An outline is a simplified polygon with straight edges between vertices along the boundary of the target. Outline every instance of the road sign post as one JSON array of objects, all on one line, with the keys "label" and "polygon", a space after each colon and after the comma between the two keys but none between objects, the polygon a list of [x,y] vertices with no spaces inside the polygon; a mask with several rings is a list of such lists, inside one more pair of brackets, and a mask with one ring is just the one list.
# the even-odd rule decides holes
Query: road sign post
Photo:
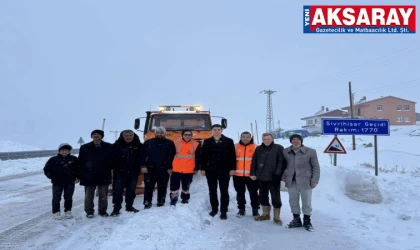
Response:
[{"label": "road sign post", "polygon": [[[333,140],[328,147],[332,146],[336,137],[338,141],[337,135],[374,135],[375,167],[375,175],[378,176],[378,149],[377,136],[390,136],[390,124],[389,119],[351,119],[329,118],[322,118],[322,135],[335,135]],[[327,152],[328,146],[326,150]],[[337,154],[337,152],[334,153]]]},{"label": "road sign post", "polygon": [[377,135],[374,135],[374,143],[375,159],[375,175],[378,176],[378,157],[377,150],[378,152],[377,143]]},{"label": "road sign post", "polygon": [[325,153],[333,154],[334,156],[334,166],[337,166],[337,154],[346,154],[346,151],[344,147],[339,140],[336,134],[335,136],[331,142],[327,147],[324,152]]}]

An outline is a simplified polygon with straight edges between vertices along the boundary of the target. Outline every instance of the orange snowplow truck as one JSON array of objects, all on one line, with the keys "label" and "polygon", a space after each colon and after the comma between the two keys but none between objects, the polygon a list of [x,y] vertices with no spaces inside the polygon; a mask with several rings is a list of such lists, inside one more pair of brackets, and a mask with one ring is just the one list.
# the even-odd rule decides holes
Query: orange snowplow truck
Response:
[{"label": "orange snowplow truck", "polygon": [[[146,111],[146,117],[142,117],[135,119],[135,123],[134,128],[138,131],[143,132],[143,142],[156,136],[154,132],[157,127],[162,126],[166,129],[166,137],[174,142],[182,137],[182,131],[186,129],[192,130],[193,134],[193,139],[199,142],[201,147],[202,141],[212,136],[211,131],[212,121],[212,117],[220,118],[221,122],[220,124],[224,130],[227,126],[227,119],[219,116],[211,116],[209,111],[203,111],[200,105],[164,105],[159,107],[158,111]],[[138,194],[144,194],[144,187],[143,183],[144,177],[142,173],[138,180],[136,192]],[[144,128],[140,131],[141,119],[145,119]]]}]

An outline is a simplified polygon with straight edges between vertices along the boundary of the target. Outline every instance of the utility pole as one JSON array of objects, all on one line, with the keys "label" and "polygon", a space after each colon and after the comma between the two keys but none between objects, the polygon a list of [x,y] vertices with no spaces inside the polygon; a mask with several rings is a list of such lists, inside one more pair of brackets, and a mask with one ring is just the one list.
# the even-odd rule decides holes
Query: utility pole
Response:
[{"label": "utility pole", "polygon": [[[349,82],[349,92],[350,102],[350,106],[351,118],[354,119],[354,111],[353,104],[354,100],[353,99],[353,95],[351,87],[351,82]],[[353,150],[357,149],[356,148],[355,135],[352,135],[352,138]]]},{"label": "utility pole", "polygon": [[115,134],[115,140],[119,139],[118,138],[118,133],[121,131],[110,131],[110,132]]},{"label": "utility pole", "polygon": [[102,127],[102,131],[104,131],[105,124],[105,120],[106,120],[104,117]]},{"label": "utility pole", "polygon": [[267,133],[271,133],[274,129],[274,120],[273,113],[272,100],[271,95],[278,91],[268,90],[264,90],[259,93],[267,94],[267,106],[266,125],[266,131]]},{"label": "utility pole", "polygon": [[255,119],[255,128],[256,134],[257,144],[259,144],[258,127],[257,129],[257,122]]}]

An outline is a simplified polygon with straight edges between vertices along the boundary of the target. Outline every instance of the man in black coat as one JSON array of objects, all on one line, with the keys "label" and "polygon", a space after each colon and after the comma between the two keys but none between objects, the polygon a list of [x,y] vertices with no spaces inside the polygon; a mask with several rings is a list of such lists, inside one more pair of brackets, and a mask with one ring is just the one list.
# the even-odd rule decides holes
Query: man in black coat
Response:
[{"label": "man in black coat", "polygon": [[72,218],[71,209],[72,211],[72,199],[75,188],[75,183],[78,183],[79,170],[78,161],[77,157],[70,154],[72,148],[70,144],[63,143],[58,146],[58,155],[50,158],[47,162],[44,168],[44,173],[47,178],[51,179],[53,196],[52,201],[52,212],[55,219],[61,219],[60,205],[61,197],[64,191],[64,206],[65,218],[69,219]]},{"label": "man in black coat", "polygon": [[111,216],[117,216],[119,215],[123,200],[123,194],[125,190],[125,199],[126,211],[136,213],[140,211],[133,207],[134,200],[136,196],[136,190],[138,179],[140,172],[140,160],[142,144],[140,141],[139,136],[131,130],[124,130],[120,135],[119,139],[114,144],[112,150],[112,158],[111,163],[113,167],[113,200],[114,207]]},{"label": "man in black coat", "polygon": [[280,193],[280,190],[282,175],[286,167],[286,163],[283,154],[284,147],[274,143],[273,135],[269,133],[265,133],[262,135],[263,143],[256,148],[252,161],[250,178],[258,181],[259,187],[259,200],[263,210],[262,215],[254,219],[258,221],[270,220],[271,206],[269,200],[269,192],[271,195],[272,206],[274,207],[274,222],[279,225],[283,225],[280,219],[280,210],[282,205]]},{"label": "man in black coat", "polygon": [[229,192],[228,192],[230,177],[235,174],[236,164],[236,159],[235,146],[233,140],[227,137],[222,134],[222,127],[218,123],[211,126],[213,136],[205,140],[203,146],[201,160],[201,174],[206,176],[209,189],[210,202],[212,209],[209,215],[213,217],[219,212],[219,202],[217,192],[217,186],[219,185],[221,195],[220,200],[220,211],[221,213],[220,218],[224,220],[227,219],[227,214],[229,203]]},{"label": "man in black coat", "polygon": [[144,191],[144,208],[147,209],[151,208],[152,204],[153,190],[157,182],[157,206],[160,207],[164,205],[167,192],[167,188],[170,174],[172,173],[172,164],[176,151],[174,142],[166,138],[165,139],[166,131],[165,127],[157,127],[155,130],[155,138],[150,139],[145,141],[142,148],[141,163],[141,171],[144,175],[145,190]]},{"label": "man in black coat", "polygon": [[107,209],[108,203],[108,194],[109,184],[111,184],[111,166],[109,163],[112,144],[103,141],[104,133],[102,130],[95,130],[91,132],[92,142],[85,144],[80,147],[79,157],[79,162],[81,170],[80,185],[85,186],[85,200],[84,209],[88,218],[93,218],[94,214],[94,198],[96,187],[98,187],[98,192],[99,196],[98,203],[98,214],[103,217],[108,217]]}]

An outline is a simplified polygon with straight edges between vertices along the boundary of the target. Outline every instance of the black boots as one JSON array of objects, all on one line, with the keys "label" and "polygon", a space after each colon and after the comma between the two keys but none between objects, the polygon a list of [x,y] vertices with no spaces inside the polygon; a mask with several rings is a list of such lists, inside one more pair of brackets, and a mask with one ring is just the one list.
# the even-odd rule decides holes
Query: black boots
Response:
[{"label": "black boots", "polygon": [[145,201],[144,204],[144,209],[150,209],[152,206],[151,202],[147,201]]},{"label": "black boots", "polygon": [[314,229],[311,223],[310,215],[304,215],[303,221],[303,225],[299,214],[293,214],[294,218],[290,223],[286,225],[286,228],[293,228],[302,227],[302,226],[308,231],[314,232]]},{"label": "black boots", "polygon": [[294,219],[288,224],[287,223],[286,228],[293,228],[302,227],[302,222],[300,216],[300,214],[293,214]]},{"label": "black boots", "polygon": [[304,215],[303,226],[307,231],[309,231],[313,232],[314,230],[314,229],[311,223],[310,216],[308,215]]},{"label": "black boots", "polygon": [[119,215],[120,214],[119,209],[113,209],[113,210],[110,215],[111,217],[115,217]]},{"label": "black boots", "polygon": [[214,209],[208,214],[213,217],[218,213],[218,212],[219,211]]},{"label": "black boots", "polygon": [[175,206],[178,200],[178,194],[171,193],[170,196],[170,204],[171,206]]},{"label": "black boots", "polygon": [[239,209],[239,210],[236,216],[239,217],[239,218],[244,216],[245,214],[245,209]]},{"label": "black boots", "polygon": [[139,210],[133,207],[130,207],[126,208],[127,213],[128,212],[132,212],[136,213],[140,211]]}]

